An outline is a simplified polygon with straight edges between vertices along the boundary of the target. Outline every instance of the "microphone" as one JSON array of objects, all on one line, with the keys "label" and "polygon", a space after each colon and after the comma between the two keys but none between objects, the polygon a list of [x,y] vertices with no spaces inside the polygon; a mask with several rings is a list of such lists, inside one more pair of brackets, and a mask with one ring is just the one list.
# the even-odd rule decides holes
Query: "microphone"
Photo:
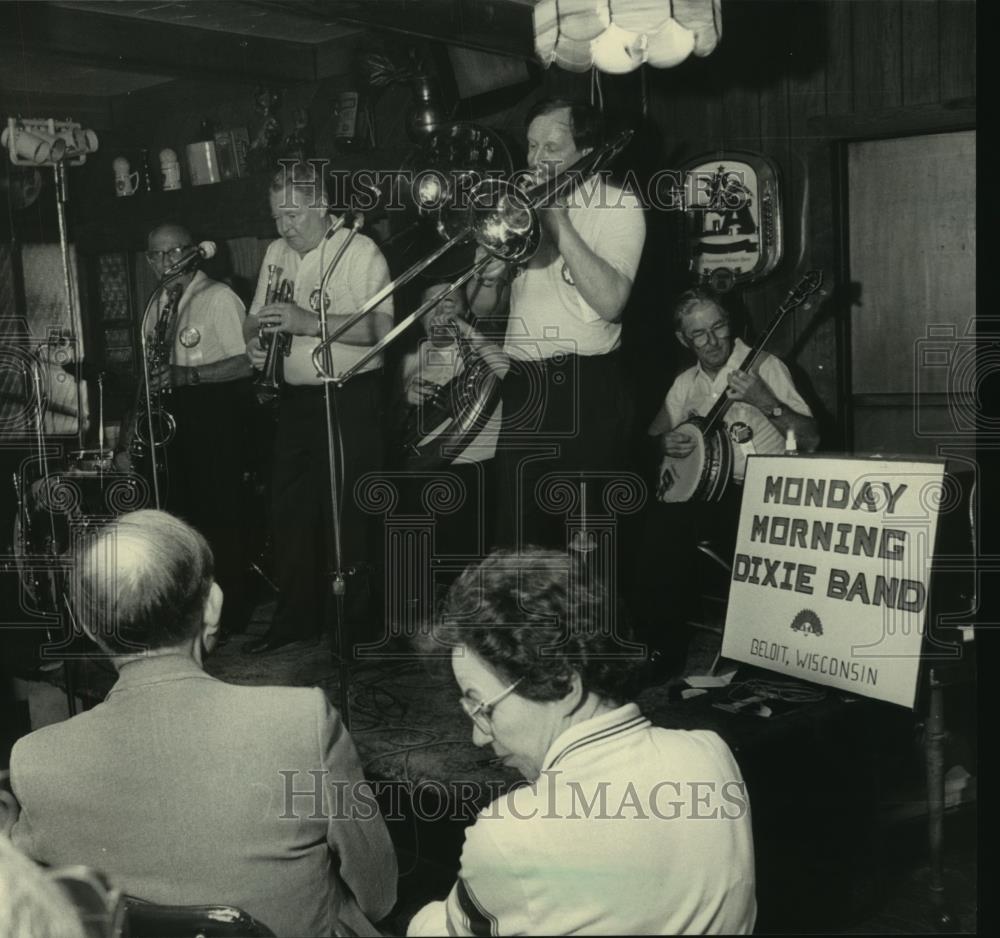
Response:
[{"label": "microphone", "polygon": [[348,210],[343,212],[325,233],[324,238],[328,241],[341,228],[347,225],[359,230],[363,227],[364,221],[364,214],[355,210]]},{"label": "microphone", "polygon": [[215,256],[217,248],[215,242],[209,241],[202,241],[198,245],[194,245],[187,249],[185,251],[178,260],[164,271],[163,277],[167,277],[179,272],[185,268],[193,261],[197,259],[209,259]]}]

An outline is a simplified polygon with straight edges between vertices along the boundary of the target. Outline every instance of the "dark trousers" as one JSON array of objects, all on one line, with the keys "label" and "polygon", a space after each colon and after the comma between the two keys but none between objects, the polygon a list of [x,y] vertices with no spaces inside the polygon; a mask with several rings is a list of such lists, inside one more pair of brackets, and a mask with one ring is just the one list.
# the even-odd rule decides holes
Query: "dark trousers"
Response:
[{"label": "dark trousers", "polygon": [[724,597],[728,595],[728,578],[726,573],[708,557],[700,554],[697,544],[705,543],[729,565],[732,561],[738,527],[742,486],[730,483],[722,500],[717,503],[692,502],[665,504],[651,497],[647,507],[630,589],[630,603],[638,637],[648,645],[665,653],[674,653],[685,643],[687,622],[698,620],[702,614],[701,595],[707,589],[722,589]]},{"label": "dark trousers", "polygon": [[559,355],[540,362],[513,361],[502,386],[503,422],[497,450],[497,544],[507,547],[534,545],[564,550],[567,544],[565,487],[550,485],[557,478],[565,480],[580,493],[585,480],[587,513],[592,518],[603,512],[602,491],[609,477],[625,467],[630,418],[630,408],[619,352],[598,356]]},{"label": "dark trousers", "polygon": [[[434,470],[415,471],[411,477],[399,479],[400,513],[413,517],[418,525],[426,517],[433,526],[430,558],[435,586],[440,587],[450,582],[456,575],[454,571],[442,569],[461,562],[474,563],[492,546],[496,507],[495,459],[482,462],[449,464]],[[410,576],[413,583],[423,582],[423,571],[415,570]]]},{"label": "dark trousers", "polygon": [[249,615],[246,584],[248,564],[246,526],[247,508],[244,481],[251,402],[251,381],[245,380],[173,389],[167,408],[176,418],[176,434],[167,451],[169,481],[165,503],[166,509],[183,518],[203,534],[213,550],[216,579],[224,593],[222,626],[229,632],[244,631]]},{"label": "dark trousers", "polygon": [[[334,566],[332,511],[328,464],[327,419],[322,387],[284,387],[279,405],[272,479],[272,517],[274,537],[274,560],[279,596],[271,633],[276,637],[306,638],[324,632]],[[359,375],[343,386],[332,390],[335,421],[341,443],[338,465],[339,493],[342,564],[354,600],[355,585],[364,575],[366,590],[380,580],[379,519],[358,506],[354,485],[362,474],[382,467],[380,388],[381,371]]]}]

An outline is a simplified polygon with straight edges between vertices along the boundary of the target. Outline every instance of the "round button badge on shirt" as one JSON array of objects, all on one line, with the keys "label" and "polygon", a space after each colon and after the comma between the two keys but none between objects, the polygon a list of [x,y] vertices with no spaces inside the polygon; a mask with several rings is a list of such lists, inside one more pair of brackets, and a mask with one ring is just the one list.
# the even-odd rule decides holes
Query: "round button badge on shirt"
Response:
[{"label": "round button badge on shirt", "polygon": [[[320,312],[320,290],[318,287],[312,291],[309,298],[309,303],[311,310],[317,314]],[[331,304],[328,295],[326,305],[327,311],[329,314]]]},{"label": "round button badge on shirt", "polygon": [[199,345],[201,338],[201,333],[196,327],[186,327],[179,333],[179,341],[182,346],[189,349]]},{"label": "round button badge on shirt", "polygon": [[743,421],[733,422],[729,427],[729,434],[732,441],[736,444],[744,444],[750,442],[754,434],[752,428]]}]

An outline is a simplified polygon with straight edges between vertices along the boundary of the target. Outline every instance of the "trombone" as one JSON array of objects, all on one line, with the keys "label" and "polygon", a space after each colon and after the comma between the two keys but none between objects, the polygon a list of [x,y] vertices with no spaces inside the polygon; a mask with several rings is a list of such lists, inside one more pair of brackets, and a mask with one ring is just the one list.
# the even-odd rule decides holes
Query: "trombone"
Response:
[{"label": "trombone", "polygon": [[[496,258],[511,264],[525,264],[535,253],[541,241],[541,229],[537,211],[553,203],[557,198],[603,169],[622,152],[634,133],[628,129],[587,154],[557,176],[526,189],[509,180],[488,177],[473,185],[468,194],[469,205],[460,216],[465,224],[453,225],[445,220],[456,196],[446,188],[428,193],[428,200],[441,203],[437,224],[438,235],[446,239],[441,246],[379,290],[356,313],[323,339],[312,352],[312,360],[321,378],[341,386],[449,293],[463,286]],[[367,315],[396,290],[410,281],[452,248],[473,239],[486,253],[457,279],[443,288],[397,324],[355,363],[337,376],[332,373],[330,350],[334,342]]]}]

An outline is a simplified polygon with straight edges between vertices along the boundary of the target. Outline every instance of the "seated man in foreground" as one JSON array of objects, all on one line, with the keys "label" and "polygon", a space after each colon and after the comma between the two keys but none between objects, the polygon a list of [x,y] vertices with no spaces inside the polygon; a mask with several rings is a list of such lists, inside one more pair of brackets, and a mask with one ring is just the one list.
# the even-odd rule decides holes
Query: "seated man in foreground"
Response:
[{"label": "seated man in foreground", "polygon": [[513,789],[486,807],[466,833],[458,881],[445,901],[424,906],[409,924],[408,935],[507,935],[751,933],[756,916],[755,877],[749,801],[740,770],[723,740],[715,732],[670,730],[653,726],[632,701],[634,647],[618,641],[610,624],[610,601],[600,582],[587,582],[566,554],[535,550],[521,554],[498,552],[465,571],[452,586],[443,609],[440,637],[452,643],[452,668],[476,746],[491,746],[498,758],[524,775],[531,784]]},{"label": "seated man in foreground", "polygon": [[113,660],[120,677],[102,704],[67,721],[43,728],[17,741],[11,756],[11,782],[22,809],[11,835],[15,844],[35,859],[53,865],[83,864],[103,871],[131,896],[162,904],[226,904],[238,906],[282,936],[329,935],[337,918],[361,934],[377,934],[370,922],[385,917],[395,902],[397,868],[391,841],[364,780],[355,745],[319,688],[235,687],[205,674],[202,661],[216,643],[223,596],[213,577],[213,556],[203,537],[180,520],[157,510],[127,514],[80,546],[74,555],[70,598],[79,624]]}]

